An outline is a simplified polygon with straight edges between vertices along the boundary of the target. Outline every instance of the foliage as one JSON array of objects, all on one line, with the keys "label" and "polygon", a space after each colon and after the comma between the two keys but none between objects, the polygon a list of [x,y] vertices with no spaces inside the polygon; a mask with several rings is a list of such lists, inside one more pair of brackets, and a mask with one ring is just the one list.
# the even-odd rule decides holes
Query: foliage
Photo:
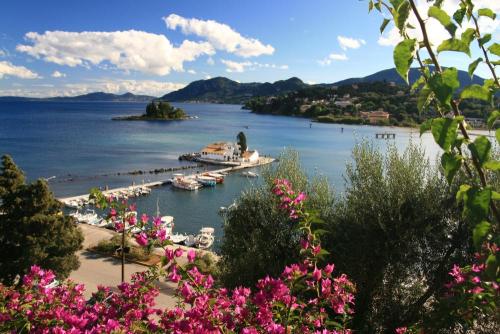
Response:
[{"label": "foliage", "polygon": [[[498,286],[500,269],[497,257],[498,231],[500,220],[497,204],[500,196],[490,178],[492,172],[498,173],[500,163],[490,154],[493,145],[487,137],[482,135],[472,138],[464,118],[461,106],[463,100],[473,99],[494,105],[494,97],[500,89],[500,82],[495,71],[498,61],[491,61],[490,57],[499,55],[499,44],[491,42],[491,35],[482,33],[478,21],[480,16],[494,20],[496,16],[490,8],[477,8],[473,0],[460,0],[452,17],[441,8],[443,0],[429,1],[431,5],[427,13],[427,21],[413,0],[400,0],[387,3],[381,0],[370,0],[368,9],[387,10],[398,28],[402,41],[394,50],[394,61],[401,75],[404,79],[412,63],[416,61],[420,67],[421,77],[412,87],[419,93],[419,109],[423,112],[431,109],[438,115],[427,122],[421,128],[421,133],[430,130],[436,142],[444,152],[441,161],[449,183],[453,182],[459,168],[467,176],[456,195],[457,201],[463,205],[463,217],[471,229],[475,247],[484,263],[475,265],[484,265],[487,275],[480,280],[489,286]],[[491,298],[484,298],[484,302],[472,303],[467,289],[456,289],[450,293],[456,296],[453,314],[458,314],[458,321],[471,327],[480,318],[485,322],[494,321],[499,300],[497,290]],[[472,61],[468,70],[471,77],[479,64],[485,64],[492,76],[481,85],[473,85],[461,87],[456,69],[452,67],[443,68],[438,56],[443,52],[461,52],[471,57],[471,45],[476,42],[481,56]],[[432,19],[438,22],[449,32],[451,38],[444,41],[434,49],[429,39],[427,26]],[[454,266],[452,276],[463,278],[456,273],[467,272],[467,267]],[[499,114],[495,109],[488,118],[489,126],[493,125]],[[418,24],[415,28],[407,22],[410,13],[415,17]],[[413,44],[414,48],[401,48],[402,44]],[[458,36],[458,26],[462,27],[463,32]],[[471,307],[475,309],[468,312],[460,311]],[[483,298],[481,294],[474,294],[474,298]],[[418,41],[410,36],[422,36]],[[471,28],[464,28],[465,23],[471,24]],[[420,323],[424,327],[428,327],[427,323]],[[387,25],[385,18],[382,25]]]},{"label": "foliage", "polygon": [[39,180],[27,185],[23,173],[15,164],[10,156],[3,156],[0,172],[0,245],[0,280],[7,284],[13,283],[18,275],[22,276],[28,272],[32,264],[38,264],[54,271],[59,278],[66,278],[71,271],[79,268],[79,262],[75,252],[81,249],[83,238],[81,233],[71,217],[66,216],[61,212],[62,206],[54,197],[44,180]]},{"label": "foliage", "polygon": [[247,139],[244,133],[245,132],[239,132],[237,136],[237,143],[240,148],[240,150],[241,154],[242,154],[247,151]]},{"label": "foliage", "polygon": [[[120,332],[157,333],[169,332],[178,333],[271,333],[280,334],[292,332],[315,333],[351,333],[348,326],[353,310],[355,288],[346,275],[333,276],[334,264],[320,266],[318,262],[326,253],[322,250],[318,233],[312,228],[316,216],[305,209],[306,196],[304,192],[295,191],[288,180],[276,179],[272,190],[277,204],[289,221],[303,236],[300,240],[300,262],[286,267],[279,278],[266,277],[258,281],[254,293],[247,287],[239,287],[233,290],[215,288],[213,278],[200,272],[195,265],[190,269],[180,266],[177,260],[183,255],[184,250],[166,247],[171,243],[161,235],[162,228],[155,225],[160,217],[153,218],[154,232],[145,232],[135,240],[144,247],[153,243],[164,248],[163,266],[159,268],[153,267],[147,272],[134,275],[131,283],[122,283],[113,294],[109,288],[100,287],[88,302],[83,297],[84,286],[68,282],[57,284],[52,273],[33,266],[18,290],[0,285],[0,332],[59,333],[69,331],[73,333],[97,333]],[[143,215],[139,221],[134,221],[129,213],[132,208],[125,203],[106,198],[98,192],[92,195],[100,207],[111,207],[109,216],[116,219],[116,227],[125,232],[126,222],[142,228],[148,225],[150,217]],[[152,283],[161,277],[177,285],[178,303],[175,308],[162,310],[154,308],[154,299],[158,292]],[[188,262],[193,263],[197,254],[191,249],[187,255]]]},{"label": "foliage", "polygon": [[186,117],[185,113],[182,109],[173,107],[167,102],[162,101],[158,102],[153,101],[146,106],[146,113],[141,117],[151,119],[182,119]]},{"label": "foliage", "polygon": [[317,177],[310,183],[300,166],[298,152],[287,150],[279,156],[278,161],[274,166],[263,169],[261,174],[264,181],[263,185],[257,188],[252,188],[242,193],[235,206],[224,214],[224,235],[221,247],[221,257],[219,263],[223,285],[229,287],[234,287],[242,285],[253,286],[258,279],[266,275],[276,276],[280,273],[283,267],[297,261],[300,233],[290,224],[287,216],[277,208],[276,201],[271,191],[275,178],[288,179],[299,189],[306,189],[311,196],[308,202],[311,208],[318,211],[322,215],[331,211],[331,205],[332,197],[330,188],[326,180]]},{"label": "foliage", "polygon": [[[101,240],[92,250],[103,253],[107,255],[116,255],[120,253],[121,245],[121,236],[115,234],[111,239],[107,240]],[[129,239],[127,236],[125,243],[125,257],[129,260],[146,261],[150,259],[150,255],[147,250],[141,247],[137,247],[131,244]]]}]

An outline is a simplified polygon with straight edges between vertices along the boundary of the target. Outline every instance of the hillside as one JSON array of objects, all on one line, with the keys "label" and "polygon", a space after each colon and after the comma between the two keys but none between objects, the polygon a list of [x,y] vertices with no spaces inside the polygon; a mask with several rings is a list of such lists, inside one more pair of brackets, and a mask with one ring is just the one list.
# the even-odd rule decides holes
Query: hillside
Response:
[{"label": "hillside", "polygon": [[[335,85],[337,86],[353,84],[358,83],[370,83],[380,81],[394,82],[399,85],[407,85],[396,71],[394,67],[390,69],[383,70],[364,77],[354,78],[350,78],[339,81],[332,84],[324,84],[327,86]],[[458,77],[462,87],[472,84],[481,84],[485,80],[475,75],[472,80],[467,72],[459,70],[458,73]],[[417,68],[411,68],[409,73],[409,77],[410,85],[420,76],[420,74]]]},{"label": "hillside", "polygon": [[58,101],[79,102],[77,101],[86,102],[148,102],[156,98],[156,97],[144,95],[136,95],[131,93],[127,93],[119,95],[115,94],[100,92],[91,93],[77,96],[69,97],[62,97],[40,98],[23,97],[11,96],[4,96],[0,97],[0,101]]},{"label": "hillside", "polygon": [[217,77],[212,79],[195,81],[181,89],[164,95],[161,99],[172,102],[189,101],[209,102],[220,103],[241,103],[253,97],[260,96],[278,95],[307,87],[308,85],[298,78],[295,77],[290,79],[277,81],[273,83],[239,83],[224,77]]}]

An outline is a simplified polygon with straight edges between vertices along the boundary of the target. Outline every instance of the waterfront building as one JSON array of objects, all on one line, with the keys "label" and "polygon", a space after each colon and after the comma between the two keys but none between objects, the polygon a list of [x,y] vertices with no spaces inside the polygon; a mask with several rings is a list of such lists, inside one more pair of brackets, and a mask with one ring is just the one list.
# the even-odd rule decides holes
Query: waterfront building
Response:
[{"label": "waterfront building", "polygon": [[232,142],[215,142],[204,147],[201,151],[201,158],[206,159],[222,161],[232,161],[237,159],[239,155],[240,150],[237,144]]},{"label": "waterfront building", "polygon": [[362,112],[360,114],[361,118],[368,120],[371,124],[375,124],[381,121],[385,121],[389,119],[390,115],[389,113],[382,110],[382,109],[376,110],[378,111]]},{"label": "waterfront building", "polygon": [[246,150],[242,155],[242,162],[255,163],[257,163],[259,160],[259,154],[257,150]]}]

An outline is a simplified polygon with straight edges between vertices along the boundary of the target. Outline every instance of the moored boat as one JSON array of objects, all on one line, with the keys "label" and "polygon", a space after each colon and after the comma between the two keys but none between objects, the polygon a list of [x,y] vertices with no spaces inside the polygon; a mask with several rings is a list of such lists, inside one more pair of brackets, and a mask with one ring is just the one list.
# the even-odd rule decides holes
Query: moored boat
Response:
[{"label": "moored boat", "polygon": [[181,174],[174,174],[174,176],[172,180],[172,185],[177,188],[188,190],[196,190],[202,187],[202,184],[201,184],[195,180],[188,178]]},{"label": "moored boat", "polygon": [[217,173],[208,172],[203,174],[205,176],[211,177],[215,179],[217,184],[222,184],[224,181],[224,175]]},{"label": "moored boat", "polygon": [[214,235],[213,237],[214,229],[215,228],[208,227],[204,227],[200,229],[200,233],[195,237],[195,246],[201,249],[207,249],[211,247],[214,241]]},{"label": "moored boat", "polygon": [[217,183],[215,178],[208,176],[201,175],[197,175],[196,178],[197,181],[203,185],[212,187],[216,185],[216,183]]}]

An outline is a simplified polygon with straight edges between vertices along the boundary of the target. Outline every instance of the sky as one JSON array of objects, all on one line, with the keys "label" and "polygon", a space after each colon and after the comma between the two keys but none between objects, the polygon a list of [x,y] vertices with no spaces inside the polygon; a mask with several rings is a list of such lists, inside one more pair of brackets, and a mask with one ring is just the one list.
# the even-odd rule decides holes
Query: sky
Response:
[{"label": "sky", "polygon": [[[368,13],[368,1],[348,0],[145,0],[87,0],[83,1],[37,0],[4,0],[0,5],[0,96],[8,95],[42,97],[55,96],[71,96],[97,91],[116,93],[128,92],[158,96],[183,87],[192,81],[222,76],[241,82],[272,82],[296,76],[308,83],[329,83],[352,77],[364,76],[393,66],[392,52],[399,39],[396,28],[390,24],[382,36],[379,29],[384,16],[377,12]],[[462,54],[443,53],[440,57],[445,65],[463,69],[478,56],[479,50],[473,48],[472,58]],[[434,19],[429,19],[429,30],[435,45],[450,36]],[[492,33],[494,41],[498,42],[500,35],[500,21],[481,18],[480,24],[483,31]],[[477,8],[488,6],[500,14],[500,0],[475,0]],[[460,0],[445,0],[443,8],[452,14]],[[488,77],[486,65],[479,65],[476,74]],[[423,13],[427,12],[428,3],[424,0],[416,0]]]}]

